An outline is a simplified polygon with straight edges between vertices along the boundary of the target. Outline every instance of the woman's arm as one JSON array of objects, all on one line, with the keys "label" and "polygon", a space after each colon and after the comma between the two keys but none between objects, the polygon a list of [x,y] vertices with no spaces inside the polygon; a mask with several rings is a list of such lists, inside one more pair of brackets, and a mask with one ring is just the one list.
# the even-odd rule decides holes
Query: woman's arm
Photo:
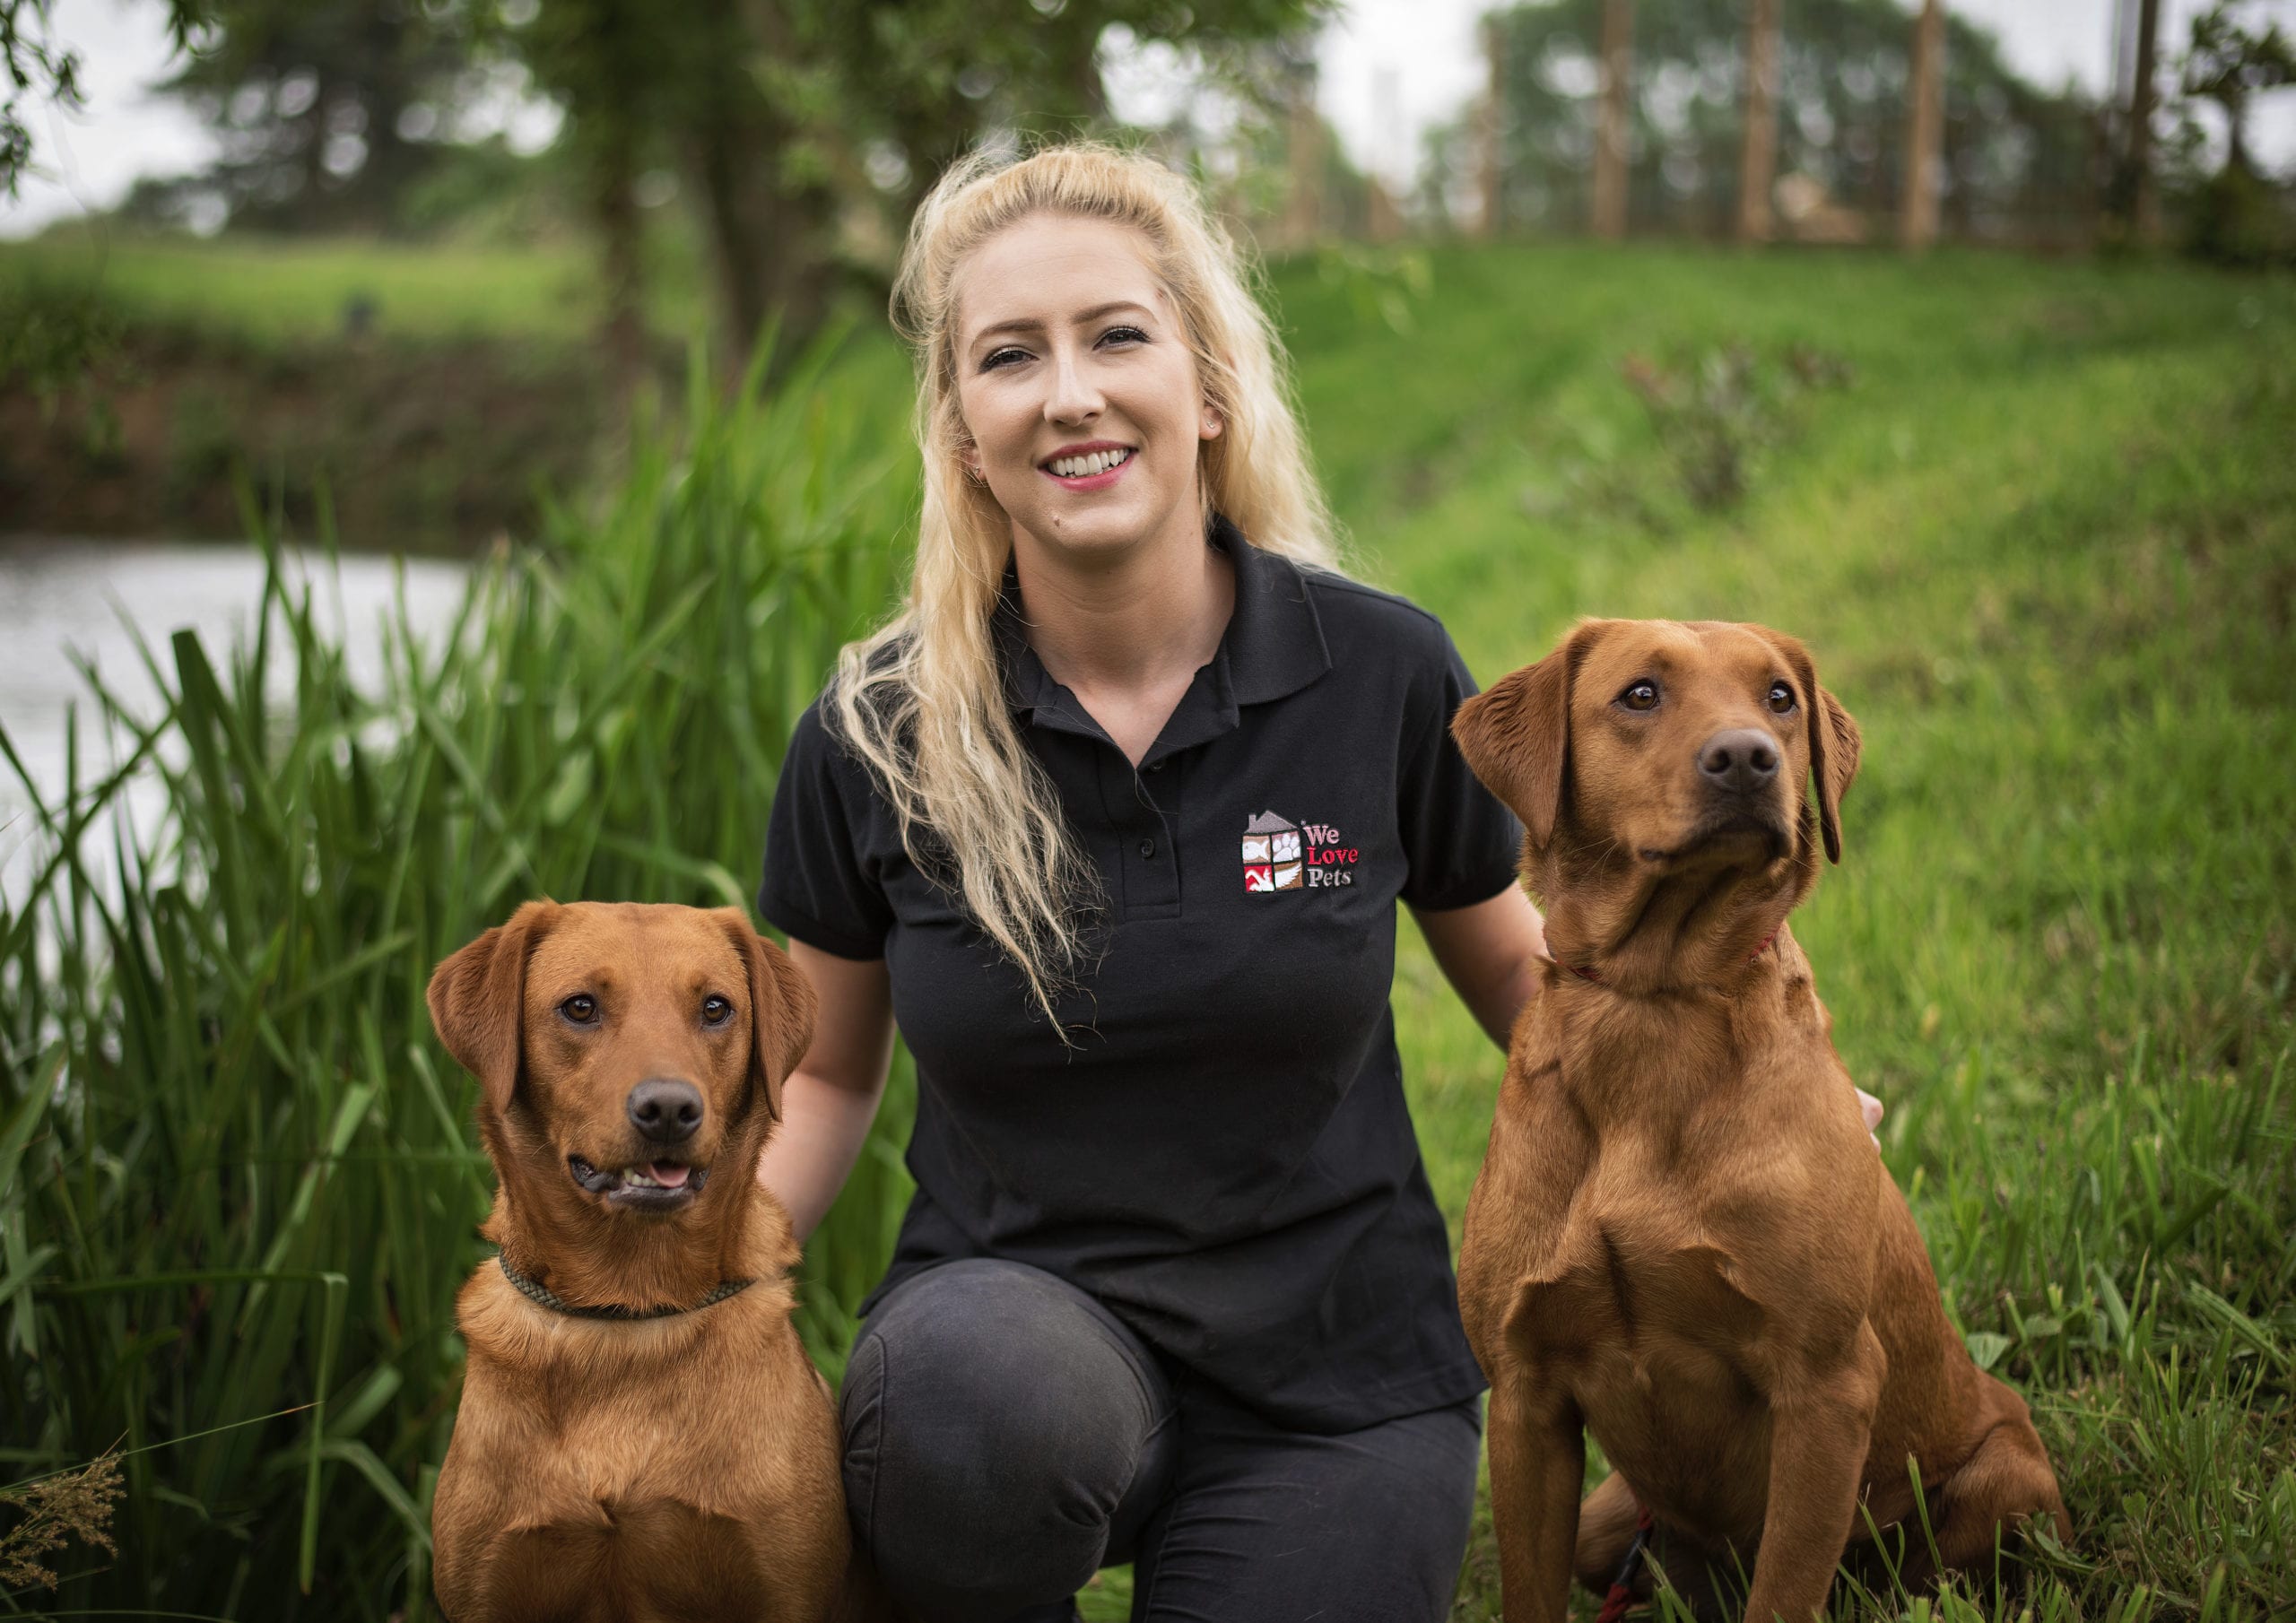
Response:
[{"label": "woman's arm", "polygon": [[1413,916],[1445,976],[1492,1039],[1503,1050],[1509,1046],[1515,1018],[1538,988],[1541,965],[1548,956],[1541,916],[1520,887],[1512,886],[1487,901],[1458,908],[1413,911]]},{"label": "woman's arm", "polygon": [[784,1083],[781,1120],[760,1159],[756,1176],[786,1207],[801,1245],[831,1207],[860,1152],[887,1083],[894,1032],[887,966],[882,959],[864,961],[843,959],[792,939],[788,955],[812,983],[820,1001],[813,1041],[804,1059]]}]

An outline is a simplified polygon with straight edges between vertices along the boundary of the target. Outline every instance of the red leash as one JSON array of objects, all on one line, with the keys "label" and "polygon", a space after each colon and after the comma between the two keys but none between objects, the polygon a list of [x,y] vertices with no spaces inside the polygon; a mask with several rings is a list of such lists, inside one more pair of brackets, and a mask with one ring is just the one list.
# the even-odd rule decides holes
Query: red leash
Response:
[{"label": "red leash", "polygon": [[1616,1578],[1611,1586],[1597,1615],[1596,1623],[1621,1623],[1633,1601],[1631,1583],[1638,1567],[1645,1555],[1654,1523],[1653,1514],[1638,1501],[1639,1515],[1635,1531]]},{"label": "red leash", "polygon": [[[1561,968],[1590,983],[1601,984],[1599,976],[1592,968],[1577,965],[1562,964]],[[1769,935],[1752,951],[1746,961],[1750,963],[1770,949],[1775,941],[1776,932]]]}]

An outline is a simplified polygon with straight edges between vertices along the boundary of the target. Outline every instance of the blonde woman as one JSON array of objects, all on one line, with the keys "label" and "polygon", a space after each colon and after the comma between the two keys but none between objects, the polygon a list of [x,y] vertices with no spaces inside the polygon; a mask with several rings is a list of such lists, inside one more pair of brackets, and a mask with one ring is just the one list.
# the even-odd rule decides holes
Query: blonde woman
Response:
[{"label": "blonde woman", "polygon": [[894,300],[918,355],[925,495],[908,606],[847,655],[793,742],[772,813],[761,905],[821,993],[821,1023],[760,1175],[808,1233],[849,1171],[883,1091],[896,1024],[919,1065],[915,1202],[849,1365],[841,1403],[856,1532],[898,1598],[933,1620],[1069,1619],[1074,1593],[1103,1563],[1135,1562],[1135,1619],[1436,1620],[1447,1614],[1472,1511],[1483,1382],[1459,1328],[1446,1233],[1415,1150],[1388,1009],[1396,900],[1410,905],[1453,986],[1500,1043],[1535,983],[1541,924],[1513,880],[1518,831],[1458,759],[1447,724],[1474,686],[1436,620],[1340,575],[1272,337],[1227,239],[1181,180],[1151,161],[1093,146],[961,165],[918,212]]}]

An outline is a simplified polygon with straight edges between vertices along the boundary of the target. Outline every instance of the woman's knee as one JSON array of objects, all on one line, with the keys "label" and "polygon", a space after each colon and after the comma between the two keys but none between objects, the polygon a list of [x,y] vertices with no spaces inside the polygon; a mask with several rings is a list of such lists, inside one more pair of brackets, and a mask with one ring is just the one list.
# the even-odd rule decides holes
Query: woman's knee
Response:
[{"label": "woman's knee", "polygon": [[1071,1593],[1100,1566],[1111,1524],[1168,1407],[1161,1377],[1146,1351],[1087,1297],[1041,1271],[986,1260],[944,1264],[901,1286],[873,1315],[849,1359],[842,1400],[847,1493],[857,1535],[894,1593],[931,1616],[995,1618]]}]

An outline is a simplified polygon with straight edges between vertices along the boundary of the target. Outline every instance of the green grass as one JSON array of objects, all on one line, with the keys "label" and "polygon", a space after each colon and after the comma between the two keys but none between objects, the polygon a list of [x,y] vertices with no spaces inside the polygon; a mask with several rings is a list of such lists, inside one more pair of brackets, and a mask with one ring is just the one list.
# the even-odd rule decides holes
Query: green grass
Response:
[{"label": "green grass", "polygon": [[[2004,257],[1725,254],[1644,247],[1442,251],[1407,333],[1365,321],[1361,290],[1300,265],[1275,279],[1314,442],[1364,573],[1437,611],[1484,679],[1544,654],[1578,613],[1755,618],[1801,635],[1866,733],[1865,768],[1845,807],[1845,859],[1797,919],[1851,1071],[1891,1107],[1881,1137],[1971,1345],[2031,1398],[2077,1523],[2071,1552],[2042,1560],[2028,1593],[1970,1581],[1935,1602],[1838,1593],[1841,1618],[2231,1619],[2296,1610],[2296,286],[2153,265],[2047,265]],[[17,1475],[135,1443],[122,1558],[65,1601],[285,1616],[309,1535],[313,1615],[381,1617],[419,1593],[422,1500],[443,1445],[457,1367],[447,1298],[472,1258],[485,1170],[469,1153],[467,1086],[429,1041],[418,1003],[428,961],[532,891],[712,900],[747,886],[781,733],[839,635],[884,601],[905,490],[864,476],[895,442],[899,378],[868,351],[857,370],[725,422],[684,464],[647,460],[604,516],[561,520],[555,560],[510,560],[469,652],[414,662],[379,706],[357,699],[316,646],[291,714],[258,716],[245,679],[173,651],[183,700],[161,749],[197,882],[152,881],[110,910],[70,864],[0,917],[0,1317]],[[1855,381],[1726,421],[1752,434],[1749,497],[1722,515],[1694,508],[1618,366],[1630,354],[1695,360],[1738,343],[1774,364],[1795,343],[1846,360]],[[1406,927],[1396,996],[1412,1098],[1435,1190],[1456,1226],[1479,1162],[1500,1068]],[[831,1364],[900,1197],[897,1107],[809,1263],[807,1330]],[[1496,1617],[1493,1556],[1479,1526],[1456,1615]],[[324,1397],[327,1408],[170,1447],[166,1439]],[[73,921],[60,962],[37,964],[34,915]],[[1119,1570],[1086,1595],[1088,1617],[1121,1617],[1130,1586]]]},{"label": "green grass", "polygon": [[[431,341],[469,336],[527,339],[555,344],[587,343],[596,329],[601,309],[593,252],[581,241],[491,247],[239,235],[206,239],[109,224],[54,230],[29,242],[0,244],[0,298],[27,281],[99,291],[135,320],[158,325],[192,325],[213,334],[261,343],[328,338],[344,333],[347,310],[355,303],[367,307],[372,332],[389,337]],[[683,337],[700,332],[705,304],[691,277],[659,276],[648,301],[650,320],[659,331]]]}]

